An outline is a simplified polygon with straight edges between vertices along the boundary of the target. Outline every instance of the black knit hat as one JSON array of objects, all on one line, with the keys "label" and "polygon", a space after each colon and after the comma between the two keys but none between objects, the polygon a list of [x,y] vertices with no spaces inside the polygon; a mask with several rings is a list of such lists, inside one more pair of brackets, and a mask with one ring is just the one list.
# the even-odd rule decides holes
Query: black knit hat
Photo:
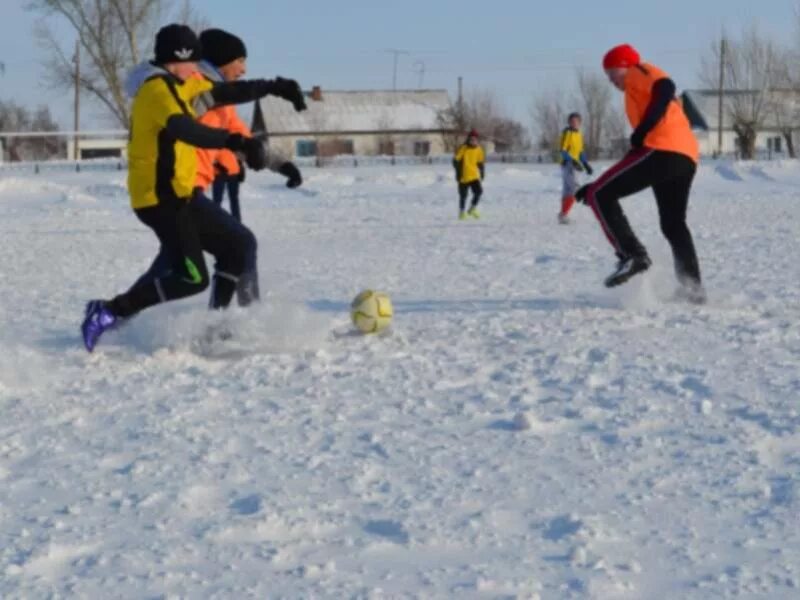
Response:
[{"label": "black knit hat", "polygon": [[582,117],[580,113],[578,112],[574,112],[570,113],[567,119],[567,122],[571,121],[574,118],[582,119]]},{"label": "black knit hat", "polygon": [[178,62],[195,62],[201,60],[201,48],[199,40],[191,28],[185,25],[177,24],[170,24],[160,29],[156,35],[155,46],[155,64],[163,64]]},{"label": "black knit hat", "polygon": [[225,65],[237,59],[247,57],[247,52],[244,42],[238,37],[226,31],[219,29],[208,29],[201,33],[200,38],[203,59],[217,67]]}]

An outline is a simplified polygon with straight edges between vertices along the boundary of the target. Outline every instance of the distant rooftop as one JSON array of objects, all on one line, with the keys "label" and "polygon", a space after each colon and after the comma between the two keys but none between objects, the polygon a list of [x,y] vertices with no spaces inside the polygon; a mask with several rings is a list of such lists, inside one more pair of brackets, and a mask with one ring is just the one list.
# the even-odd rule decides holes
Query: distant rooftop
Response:
[{"label": "distant rooftop", "polygon": [[[687,113],[691,118],[696,115],[690,114],[692,110],[696,110],[707,128],[711,130],[717,129],[719,125],[719,98],[717,90],[707,89],[696,89],[694,90],[686,90],[683,94],[684,98],[688,98],[690,102]],[[793,108],[797,106],[796,97],[796,92],[792,90],[774,89],[769,92],[773,97],[787,103],[788,107]],[[724,97],[726,104],[734,97],[750,97],[755,102],[763,92],[754,90],[725,90]],[[765,129],[774,129],[778,127],[774,112],[766,110],[764,125]],[[731,129],[733,123],[727,111],[722,125],[727,129]],[[697,121],[693,119],[693,125],[700,125]]]},{"label": "distant rooftop", "polygon": [[299,113],[295,111],[290,103],[278,98],[269,96],[259,102],[269,134],[305,134],[338,132],[365,133],[383,131],[437,131],[442,130],[436,116],[451,106],[447,90],[398,90],[368,91],[362,90],[346,91],[322,90],[316,87],[306,95],[308,110]]}]

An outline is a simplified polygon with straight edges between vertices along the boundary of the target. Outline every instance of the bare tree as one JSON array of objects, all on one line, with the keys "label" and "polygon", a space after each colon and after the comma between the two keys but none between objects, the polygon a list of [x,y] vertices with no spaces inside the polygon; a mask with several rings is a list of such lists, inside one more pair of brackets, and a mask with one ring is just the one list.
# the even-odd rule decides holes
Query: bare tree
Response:
[{"label": "bare tree", "polygon": [[461,144],[469,130],[476,128],[482,139],[493,141],[497,148],[503,151],[523,150],[529,146],[527,132],[522,124],[509,117],[505,109],[501,104],[496,93],[491,90],[473,90],[465,96],[463,102],[442,112],[438,116],[439,127],[444,131],[449,132],[445,137],[446,148],[452,151]]},{"label": "bare tree", "polygon": [[800,80],[795,66],[796,62],[790,52],[780,52],[776,59],[774,87],[769,92],[767,101],[768,111],[774,122],[776,128],[785,141],[787,152],[790,158],[796,158],[796,151],[794,143],[794,134],[800,127]]},{"label": "bare tree", "polygon": [[[741,39],[728,40],[723,68],[725,87],[725,111],[736,134],[741,158],[752,159],[755,155],[755,142],[759,131],[763,130],[765,122],[770,113],[770,96],[781,76],[780,61],[781,53],[775,42],[762,35],[756,26],[753,25],[743,31]],[[715,42],[711,47],[708,55],[703,58],[700,76],[705,85],[716,90],[718,86],[720,55],[720,49]]]},{"label": "bare tree", "polygon": [[567,112],[564,107],[563,100],[565,96],[562,90],[554,90],[544,93],[536,98],[531,106],[530,111],[533,127],[536,132],[536,147],[540,150],[551,151],[554,155],[558,153],[560,135],[566,123]]},{"label": "bare tree", "polygon": [[622,110],[611,110],[606,121],[604,145],[609,154],[613,157],[620,157],[626,154],[630,149],[629,137],[627,134],[627,121]]},{"label": "bare tree", "polygon": [[593,158],[597,157],[603,148],[609,118],[612,113],[611,100],[612,89],[605,77],[599,74],[580,69],[576,74],[578,92],[583,106],[583,128],[585,143],[585,150],[588,157]]},{"label": "bare tree", "polygon": [[[127,128],[129,120],[129,102],[124,90],[124,81],[127,70],[148,57],[151,51],[154,35],[173,5],[173,0],[29,0],[27,9],[42,16],[34,31],[47,56],[45,60],[46,80],[55,89],[70,89],[74,84],[76,66],[71,45],[64,46],[61,36],[57,35],[51,26],[51,18],[65,21],[77,37],[81,55],[80,88],[98,102],[119,125]],[[184,1],[182,19],[188,19],[190,14],[189,3]]]},{"label": "bare tree", "polygon": [[[49,108],[45,106],[40,106],[34,110],[30,110],[24,106],[9,102],[0,101],[0,131],[19,132],[57,132],[59,128],[52,117]],[[66,144],[63,138],[56,136],[39,136],[35,137],[18,137],[10,138],[6,146],[7,158],[12,161],[29,160],[41,160],[66,155]]]}]

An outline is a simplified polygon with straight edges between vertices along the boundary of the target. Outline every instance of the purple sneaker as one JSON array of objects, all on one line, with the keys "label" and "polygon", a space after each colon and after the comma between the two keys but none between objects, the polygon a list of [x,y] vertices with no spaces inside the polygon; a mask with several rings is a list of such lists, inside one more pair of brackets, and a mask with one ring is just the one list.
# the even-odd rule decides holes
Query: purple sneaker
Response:
[{"label": "purple sneaker", "polygon": [[81,326],[82,333],[85,346],[88,352],[92,352],[100,337],[105,331],[114,327],[117,322],[117,318],[110,310],[104,301],[100,300],[92,300],[86,304],[85,318]]}]

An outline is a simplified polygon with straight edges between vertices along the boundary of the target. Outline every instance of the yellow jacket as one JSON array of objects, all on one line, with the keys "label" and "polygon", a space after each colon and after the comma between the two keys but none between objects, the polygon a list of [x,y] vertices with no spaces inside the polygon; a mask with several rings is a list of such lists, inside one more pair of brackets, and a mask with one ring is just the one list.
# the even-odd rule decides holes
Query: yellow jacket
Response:
[{"label": "yellow jacket", "polygon": [[473,147],[463,143],[458,149],[454,157],[454,165],[457,171],[460,183],[465,184],[477,180],[482,179],[485,156],[482,147],[478,146]]},{"label": "yellow jacket", "polygon": [[566,163],[569,159],[581,163],[585,163],[584,150],[584,144],[581,131],[568,127],[563,130],[560,141],[561,161]]},{"label": "yellow jacket", "polygon": [[190,199],[194,187],[197,168],[196,148],[169,135],[166,129],[168,119],[175,115],[196,116],[192,104],[197,97],[213,88],[213,83],[205,78],[191,78],[183,82],[160,70],[141,83],[134,98],[131,111],[130,136],[127,149],[129,166],[128,185],[132,208],[138,209],[157,205],[161,199],[168,198]]}]

